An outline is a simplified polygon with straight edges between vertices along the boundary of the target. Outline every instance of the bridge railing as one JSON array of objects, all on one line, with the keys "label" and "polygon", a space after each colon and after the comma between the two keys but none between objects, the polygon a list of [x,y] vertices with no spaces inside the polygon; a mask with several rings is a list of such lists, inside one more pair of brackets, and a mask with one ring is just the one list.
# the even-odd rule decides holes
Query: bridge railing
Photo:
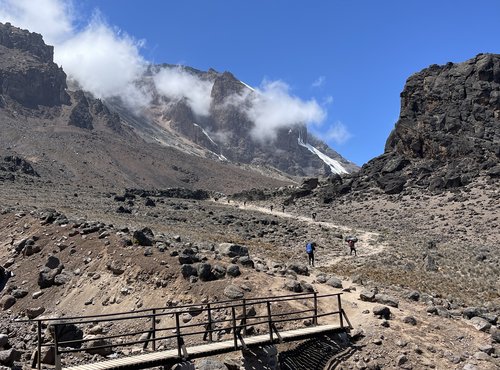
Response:
[{"label": "bridge railing", "polygon": [[[126,348],[141,345],[143,350],[176,349],[180,359],[188,357],[187,347],[205,342],[215,342],[232,338],[235,350],[246,349],[245,339],[257,334],[268,334],[271,343],[283,341],[279,331],[307,326],[318,325],[320,320],[326,321],[326,317],[338,324],[339,329],[346,330],[352,328],[341,305],[341,293],[330,294],[302,293],[272,297],[249,298],[179,306],[143,309],[132,312],[32,320],[37,323],[38,348],[37,355],[33,360],[33,367],[41,368],[43,347],[51,347],[54,352],[56,370],[61,369],[61,356],[68,353],[110,351],[114,348]],[[95,331],[97,335],[84,337],[81,327],[101,325],[100,330]],[[48,332],[43,333],[44,327]]]}]

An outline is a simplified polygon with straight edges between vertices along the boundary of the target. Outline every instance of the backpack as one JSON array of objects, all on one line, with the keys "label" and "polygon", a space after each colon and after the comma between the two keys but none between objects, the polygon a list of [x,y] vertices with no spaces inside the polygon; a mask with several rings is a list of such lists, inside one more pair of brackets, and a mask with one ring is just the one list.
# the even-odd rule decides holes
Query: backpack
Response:
[{"label": "backpack", "polygon": [[313,248],[312,243],[307,243],[306,248],[306,252],[309,254],[313,252]]}]

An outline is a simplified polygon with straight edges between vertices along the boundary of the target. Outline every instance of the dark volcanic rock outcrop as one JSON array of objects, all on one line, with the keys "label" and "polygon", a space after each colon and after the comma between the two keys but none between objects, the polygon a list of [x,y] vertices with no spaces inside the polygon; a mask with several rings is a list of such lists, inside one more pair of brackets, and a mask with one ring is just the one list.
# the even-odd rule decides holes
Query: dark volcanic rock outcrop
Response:
[{"label": "dark volcanic rock outcrop", "polygon": [[474,58],[459,64],[449,63],[443,66],[433,65],[413,75],[408,79],[401,96],[401,110],[400,117],[386,143],[384,154],[368,162],[357,175],[339,180],[324,190],[324,198],[327,202],[332,195],[347,192],[351,190],[361,190],[375,185],[388,194],[396,194],[408,187],[416,187],[427,188],[432,191],[459,187],[465,185],[482,173],[491,178],[498,177],[500,155],[500,54],[480,54]]},{"label": "dark volcanic rock outcrop", "polygon": [[0,24],[0,94],[5,96],[27,107],[35,107],[39,105],[50,106],[65,104],[69,103],[69,97],[66,92],[66,74],[53,61],[53,47],[45,45],[41,35],[22,30],[7,24]]}]

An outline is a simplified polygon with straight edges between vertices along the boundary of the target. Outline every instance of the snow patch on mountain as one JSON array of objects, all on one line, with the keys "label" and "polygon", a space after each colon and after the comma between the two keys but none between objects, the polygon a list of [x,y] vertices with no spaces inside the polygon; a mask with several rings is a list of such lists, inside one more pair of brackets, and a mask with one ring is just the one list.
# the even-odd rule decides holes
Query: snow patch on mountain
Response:
[{"label": "snow patch on mountain", "polygon": [[[203,133],[214,145],[218,147],[218,145],[208,134],[202,127],[195,123],[192,123],[199,128],[200,128]],[[227,161],[227,159],[224,155],[220,154],[218,154],[212,151],[219,159],[219,160],[223,161]]]},{"label": "snow patch on mountain", "polygon": [[255,89],[250,86],[242,81],[239,82],[241,83],[245,86],[252,91],[255,91]]},{"label": "snow patch on mountain", "polygon": [[306,148],[311,152],[319,157],[324,163],[328,165],[333,173],[342,174],[346,174],[349,172],[336,160],[331,158],[325,154],[318,150],[318,149],[307,143],[303,142],[303,141],[299,136],[298,140],[298,144]]}]

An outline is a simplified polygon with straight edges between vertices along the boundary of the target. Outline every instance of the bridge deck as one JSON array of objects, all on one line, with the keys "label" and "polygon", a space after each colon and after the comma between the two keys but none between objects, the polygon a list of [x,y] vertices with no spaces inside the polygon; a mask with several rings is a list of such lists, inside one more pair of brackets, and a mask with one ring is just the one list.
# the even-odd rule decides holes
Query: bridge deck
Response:
[{"label": "bridge deck", "polygon": [[[160,365],[179,360],[177,349],[172,350],[160,351],[105,361],[89,364],[64,368],[68,370],[97,370],[120,369],[141,369]],[[222,342],[217,342],[190,347],[187,348],[188,358],[198,358],[220,353],[225,353],[234,351],[234,339]],[[341,330],[346,330],[336,325],[322,325],[281,332],[279,333],[283,341],[291,341],[311,337],[329,332],[333,332]],[[269,334],[266,334],[244,338],[245,343],[248,347],[262,345],[271,343]],[[277,342],[276,334],[274,336],[275,342]]]}]

